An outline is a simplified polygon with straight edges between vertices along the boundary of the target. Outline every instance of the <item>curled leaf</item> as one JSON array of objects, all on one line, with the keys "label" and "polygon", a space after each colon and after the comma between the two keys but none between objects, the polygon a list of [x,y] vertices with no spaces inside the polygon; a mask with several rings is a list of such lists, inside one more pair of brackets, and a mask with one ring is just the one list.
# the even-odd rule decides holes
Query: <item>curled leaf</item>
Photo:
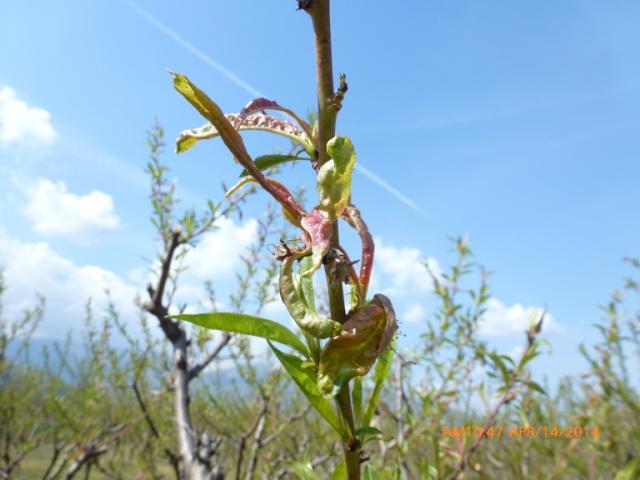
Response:
[{"label": "curled leaf", "polygon": [[360,290],[363,297],[366,297],[367,292],[373,266],[375,247],[374,241],[366,223],[364,221],[358,208],[350,204],[342,214],[343,218],[356,230],[360,238],[362,246],[362,255],[359,276]]},{"label": "curled leaf", "polygon": [[388,298],[378,293],[370,303],[366,304],[351,312],[347,321],[343,325],[341,334],[329,340],[322,351],[319,367],[318,385],[323,394],[330,397],[335,395],[339,389],[353,377],[366,375],[376,360],[390,344],[397,329],[397,324],[394,310]]},{"label": "curled leaf", "polygon": [[199,113],[211,123],[227,147],[238,160],[241,164],[249,163],[253,166],[253,162],[247,151],[243,141],[240,135],[224,114],[218,105],[196,86],[184,75],[177,73],[173,73],[175,89],[185,97]]},{"label": "curled leaf", "polygon": [[258,112],[265,110],[274,110],[281,111],[289,115],[296,120],[302,129],[309,138],[311,138],[311,129],[310,125],[291,110],[280,105],[276,102],[262,97],[250,101],[240,112],[234,122],[234,128],[240,128],[248,117]]},{"label": "curled leaf", "polygon": [[298,217],[299,206],[288,192],[284,193],[282,189],[269,182],[256,166],[247,151],[241,136],[233,126],[217,104],[195,85],[184,75],[177,73],[173,73],[174,81],[174,86],[194,107],[203,116],[212,124],[227,147],[239,163],[244,166],[255,180],[281,204],[292,218]]},{"label": "curled leaf", "polygon": [[301,329],[316,338],[327,338],[335,335],[341,331],[341,324],[319,314],[305,302],[305,298],[300,296],[300,293],[294,281],[293,274],[293,266],[297,257],[292,255],[284,259],[281,265],[279,281],[279,289],[282,300],[291,316]]},{"label": "curled leaf", "polygon": [[308,235],[311,243],[313,265],[310,269],[302,273],[302,276],[307,276],[312,274],[320,268],[323,258],[328,251],[333,231],[333,226],[331,221],[327,216],[325,212],[316,207],[312,211],[309,215],[303,217],[300,223],[302,227]]},{"label": "curled leaf", "polygon": [[[270,186],[270,192],[274,197],[283,207],[285,217],[296,226],[300,226],[301,220],[306,214],[302,206],[282,183],[272,178],[267,177],[263,177],[264,182]],[[252,177],[244,177],[225,193],[225,197],[228,197],[237,191],[245,185],[254,182],[260,182],[256,179]]]},{"label": "curled leaf", "polygon": [[354,148],[349,138],[342,136],[336,136],[327,143],[327,153],[332,158],[318,169],[317,182],[317,189],[320,200],[320,208],[327,212],[330,219],[334,219],[340,216],[350,202],[352,173],[355,165],[356,157]]},{"label": "curled leaf", "polygon": [[[236,129],[242,131],[265,131],[277,134],[286,137],[302,146],[309,154],[313,154],[313,146],[307,135],[298,127],[293,123],[287,120],[281,119],[271,115],[256,113],[245,118],[242,124]],[[187,130],[180,133],[176,141],[176,149],[177,153],[183,153],[192,147],[199,141],[214,138],[220,135],[217,129],[210,122],[201,127]],[[237,120],[239,114],[225,114],[226,119],[232,124]]]}]

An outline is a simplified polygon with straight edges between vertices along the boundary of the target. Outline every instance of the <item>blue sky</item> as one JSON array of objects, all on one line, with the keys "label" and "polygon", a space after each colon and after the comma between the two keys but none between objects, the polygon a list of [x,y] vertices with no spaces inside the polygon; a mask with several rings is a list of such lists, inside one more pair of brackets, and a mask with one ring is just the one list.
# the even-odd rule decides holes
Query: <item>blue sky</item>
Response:
[{"label": "blue sky", "polygon": [[[600,317],[598,309],[627,272],[620,258],[640,254],[640,228],[637,221],[640,139],[640,4],[631,1],[501,2],[405,2],[393,9],[388,2],[333,1],[335,72],[346,72],[350,87],[337,129],[353,139],[361,164],[419,206],[419,213],[363,174],[354,177],[354,201],[363,210],[388,262],[379,268],[378,287],[391,291],[423,280],[411,265],[414,259],[432,257],[443,266],[451,262],[447,237],[468,233],[477,260],[493,271],[492,290],[502,309],[495,312],[508,335],[490,337],[500,347],[510,351],[523,340],[513,327],[527,307],[546,305],[559,328],[547,334],[555,347],[554,356],[538,362],[542,371],[569,373],[582,369],[575,345],[595,340],[590,325]],[[252,89],[304,114],[315,107],[315,90],[310,23],[292,1],[178,2],[141,0],[134,5],[123,2],[40,2],[8,2],[0,19],[0,113],[0,259],[7,267],[9,307],[22,307],[34,289],[52,298],[45,334],[54,336],[73,324],[70,300],[73,291],[96,296],[108,285],[125,306],[129,295],[144,282],[142,257],[152,253],[153,231],[148,223],[147,182],[142,170],[147,158],[144,133],[157,116],[166,129],[169,144],[180,130],[201,125],[202,120],[173,90],[166,68],[187,74],[230,112],[237,111],[252,98]],[[178,178],[184,205],[202,205],[207,195],[220,199],[220,181],[232,183],[239,173],[219,142],[209,142],[178,158],[168,149],[164,159]],[[428,292],[418,285],[395,303],[399,312],[417,317],[403,323],[409,338],[430,317]],[[141,8],[237,78],[227,76],[143,17]],[[246,136],[252,154],[260,155],[288,145],[258,134]],[[252,237],[249,220],[224,227],[237,249]],[[314,188],[309,171],[297,169],[282,178]],[[248,219],[260,216],[267,196],[258,196],[248,205]],[[210,239],[212,248],[232,255],[221,235]],[[203,271],[191,277],[194,287],[211,273]],[[221,273],[234,271],[231,262]]]}]

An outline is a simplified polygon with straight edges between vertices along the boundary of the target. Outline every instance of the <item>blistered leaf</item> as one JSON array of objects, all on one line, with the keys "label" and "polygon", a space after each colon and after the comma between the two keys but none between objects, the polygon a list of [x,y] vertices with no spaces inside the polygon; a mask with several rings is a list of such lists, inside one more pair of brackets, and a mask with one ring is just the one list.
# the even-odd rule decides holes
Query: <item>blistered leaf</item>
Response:
[{"label": "blistered leaf", "polygon": [[283,366],[301,390],[310,403],[318,412],[341,436],[345,436],[345,429],[332,406],[330,402],[321,395],[317,385],[317,379],[315,373],[312,368],[304,369],[302,367],[303,360],[293,355],[287,354],[276,348],[273,344],[269,343],[272,350]]},{"label": "blistered leaf", "polygon": [[[272,155],[266,155],[258,157],[254,159],[254,163],[259,170],[264,170],[285,163],[289,162],[302,161],[310,161],[310,158],[303,158],[291,155],[284,155],[274,154]],[[240,176],[243,177],[249,175],[249,173],[246,169],[241,172]]]},{"label": "blistered leaf", "polygon": [[318,172],[317,179],[317,189],[320,200],[320,208],[327,212],[330,219],[334,219],[341,215],[344,210],[350,202],[352,174],[356,159],[355,151],[349,137],[336,136],[327,143],[327,151],[331,159],[321,166]]},{"label": "blistered leaf", "polygon": [[[280,135],[288,138],[303,147],[309,154],[313,154],[314,148],[312,143],[309,138],[301,129],[291,122],[271,115],[256,113],[245,118],[237,130],[244,131],[264,131]],[[192,147],[199,141],[214,138],[219,136],[219,132],[210,122],[201,127],[187,130],[180,133],[176,141],[176,150],[178,154],[186,151]],[[239,114],[226,114],[225,116],[232,125],[236,120]]]},{"label": "blistered leaf", "polygon": [[248,117],[258,112],[265,110],[276,110],[286,113],[296,120],[308,137],[311,138],[311,129],[310,125],[298,116],[291,110],[280,105],[276,102],[265,98],[258,98],[249,102],[240,112],[234,122],[234,127],[240,128]]},{"label": "blistered leaf", "polygon": [[302,227],[308,235],[311,244],[313,265],[310,269],[302,273],[303,276],[311,275],[320,268],[323,258],[328,251],[333,232],[333,226],[331,221],[323,211],[316,206],[309,215],[303,217],[300,223]]},{"label": "blistered leaf", "polygon": [[335,395],[340,387],[356,376],[363,376],[367,374],[373,364],[389,345],[397,329],[397,324],[394,310],[388,298],[380,294],[376,294],[371,302],[360,307],[349,315],[349,319],[342,326],[343,330],[341,334],[329,340],[322,351],[319,368],[318,383],[320,389],[325,395],[330,397]]},{"label": "blistered leaf", "polygon": [[279,281],[279,289],[281,297],[289,313],[300,328],[316,338],[327,338],[335,335],[339,332],[341,328],[340,324],[324,316],[317,314],[316,309],[309,308],[304,299],[300,297],[293,278],[293,266],[296,260],[295,256],[290,256],[282,260]]},{"label": "blistered leaf", "polygon": [[237,313],[215,312],[202,314],[183,314],[172,316],[171,318],[187,321],[210,330],[216,330],[249,335],[263,338],[277,342],[288,346],[294,349],[306,357],[308,357],[309,353],[305,345],[294,333],[284,326],[276,322],[255,316]]}]

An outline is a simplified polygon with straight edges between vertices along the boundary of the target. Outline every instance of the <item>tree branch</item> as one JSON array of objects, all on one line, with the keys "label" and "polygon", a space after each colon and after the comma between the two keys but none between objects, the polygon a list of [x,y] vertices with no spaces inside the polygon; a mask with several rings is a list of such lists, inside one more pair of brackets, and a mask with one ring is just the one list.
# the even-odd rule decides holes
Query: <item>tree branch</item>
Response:
[{"label": "tree branch", "polygon": [[223,337],[214,350],[210,352],[208,356],[199,363],[191,368],[188,375],[188,380],[189,382],[196,378],[209,364],[215,360],[230,341],[233,336],[229,333],[224,331]]}]

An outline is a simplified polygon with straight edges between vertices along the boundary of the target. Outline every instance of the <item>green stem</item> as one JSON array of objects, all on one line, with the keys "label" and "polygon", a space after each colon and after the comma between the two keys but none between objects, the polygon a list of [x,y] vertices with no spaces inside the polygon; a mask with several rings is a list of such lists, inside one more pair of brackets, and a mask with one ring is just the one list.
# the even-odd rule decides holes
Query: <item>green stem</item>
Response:
[{"label": "green stem", "polygon": [[342,444],[348,480],[360,480],[360,447],[359,440],[352,434],[355,430],[355,424],[351,400],[349,384],[346,384],[340,391],[336,397],[336,402],[341,415],[349,430],[350,436],[342,438]]},{"label": "green stem", "polygon": [[[334,94],[330,18],[330,0],[311,0],[306,9],[311,16],[314,32],[318,106],[318,132],[316,142],[316,159],[319,167],[329,159],[326,148],[327,142],[335,136],[337,111],[332,101]],[[336,402],[341,415],[348,427],[350,435],[342,440],[348,480],[360,480],[360,448],[353,436],[355,426],[349,386],[345,385],[337,395]],[[331,272],[331,265],[326,265],[325,269],[329,298],[329,305],[332,319],[343,324],[346,320],[343,287],[341,281],[332,277]],[[334,225],[334,232],[331,244],[333,248],[339,248],[339,236],[338,221]]]}]

